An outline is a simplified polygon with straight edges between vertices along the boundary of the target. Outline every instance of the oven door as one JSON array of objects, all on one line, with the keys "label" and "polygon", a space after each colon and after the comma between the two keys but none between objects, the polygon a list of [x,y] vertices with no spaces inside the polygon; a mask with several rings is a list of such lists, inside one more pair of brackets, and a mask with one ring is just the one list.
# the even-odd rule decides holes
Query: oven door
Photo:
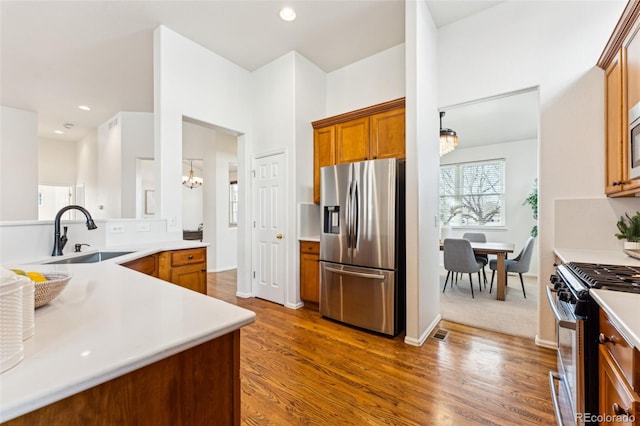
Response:
[{"label": "oven door", "polygon": [[584,343],[584,321],[576,318],[571,304],[558,300],[553,289],[547,286],[547,297],[555,318],[558,343],[557,363],[558,373],[550,373],[551,389],[557,421],[559,425],[583,425],[584,401],[584,368],[582,358]]}]

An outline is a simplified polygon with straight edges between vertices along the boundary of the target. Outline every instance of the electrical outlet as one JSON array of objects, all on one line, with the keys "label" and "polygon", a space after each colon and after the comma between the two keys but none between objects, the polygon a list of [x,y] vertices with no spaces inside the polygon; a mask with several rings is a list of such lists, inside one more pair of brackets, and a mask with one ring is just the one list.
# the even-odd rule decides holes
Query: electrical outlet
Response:
[{"label": "electrical outlet", "polygon": [[109,224],[108,231],[111,233],[124,233],[125,231],[125,226],[122,224]]},{"label": "electrical outlet", "polygon": [[146,223],[138,223],[136,226],[136,231],[139,232],[149,232],[150,230],[150,224]]}]

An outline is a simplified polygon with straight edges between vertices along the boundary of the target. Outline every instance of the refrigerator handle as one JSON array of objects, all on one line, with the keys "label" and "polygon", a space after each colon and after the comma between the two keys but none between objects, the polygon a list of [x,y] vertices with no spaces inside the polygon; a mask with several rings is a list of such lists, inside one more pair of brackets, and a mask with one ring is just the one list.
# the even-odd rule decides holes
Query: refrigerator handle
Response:
[{"label": "refrigerator handle", "polygon": [[347,247],[350,248],[351,246],[351,207],[352,209],[351,202],[351,194],[352,184],[350,181],[349,184],[346,196],[345,205],[345,225],[347,241]]},{"label": "refrigerator handle", "polygon": [[358,182],[355,180],[354,185],[353,202],[352,225],[352,248],[356,250],[359,236],[359,207],[360,202]]}]

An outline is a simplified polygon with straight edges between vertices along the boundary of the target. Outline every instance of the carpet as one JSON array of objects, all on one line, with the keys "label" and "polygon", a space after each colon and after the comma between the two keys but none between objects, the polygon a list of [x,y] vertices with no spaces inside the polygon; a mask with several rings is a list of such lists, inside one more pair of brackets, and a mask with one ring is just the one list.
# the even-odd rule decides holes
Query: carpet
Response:
[{"label": "carpet", "polygon": [[452,287],[450,279],[444,294],[442,292],[447,272],[441,267],[440,276],[440,310],[442,318],[446,320],[488,330],[496,331],[506,334],[535,339],[537,332],[537,307],[538,299],[537,278],[524,276],[525,287],[527,298],[523,297],[522,288],[517,274],[509,274],[506,298],[505,302],[496,300],[496,282],[494,281],[493,292],[489,294],[491,271],[487,269],[487,288],[482,287],[482,292],[478,291],[478,283],[477,274],[473,274],[474,292],[475,299],[471,297],[468,273]]}]

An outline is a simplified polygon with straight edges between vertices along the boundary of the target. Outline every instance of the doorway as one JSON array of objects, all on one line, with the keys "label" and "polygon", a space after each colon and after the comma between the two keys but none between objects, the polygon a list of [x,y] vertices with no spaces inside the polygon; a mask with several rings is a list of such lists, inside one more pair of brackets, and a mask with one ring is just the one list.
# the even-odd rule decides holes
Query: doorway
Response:
[{"label": "doorway", "polygon": [[[461,238],[465,232],[484,233],[487,241],[515,244],[515,252],[508,257],[515,257],[535,230],[537,220],[526,200],[535,192],[537,206],[537,184],[539,156],[539,92],[537,86],[521,90],[441,108],[441,127],[447,133],[455,132],[458,140],[453,150],[440,155],[440,209],[441,237]],[[537,317],[538,293],[538,254],[536,249],[524,281],[527,290],[525,298],[517,275],[508,275],[507,298],[506,302],[496,302],[495,283],[493,293],[489,294],[490,283],[479,292],[478,283],[474,278],[475,299],[471,298],[468,276],[463,278],[464,283],[440,293],[440,311],[443,319],[510,334],[523,335],[523,327],[510,327],[521,323],[518,318],[529,320]],[[536,338],[536,325],[526,331],[526,337]],[[446,271],[441,269],[440,290],[444,285]],[[471,315],[469,309],[478,309],[482,315]],[[491,281],[489,264],[486,268]]]}]

